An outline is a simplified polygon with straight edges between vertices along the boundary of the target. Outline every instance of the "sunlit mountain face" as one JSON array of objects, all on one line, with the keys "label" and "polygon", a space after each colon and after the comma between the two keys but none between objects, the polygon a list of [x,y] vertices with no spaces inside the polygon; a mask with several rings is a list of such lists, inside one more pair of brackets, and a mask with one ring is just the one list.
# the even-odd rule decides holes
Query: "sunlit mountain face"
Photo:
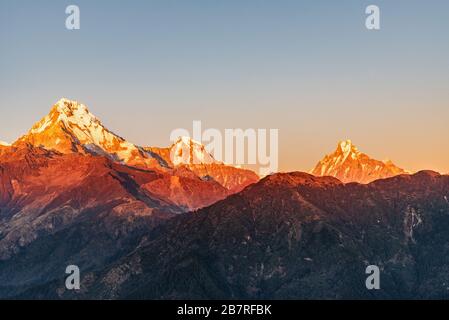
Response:
[{"label": "sunlit mountain face", "polygon": [[36,147],[43,147],[49,150],[54,150],[64,154],[71,153],[77,153],[101,155],[105,156],[114,161],[130,165],[148,168],[157,168],[161,169],[162,164],[157,159],[147,152],[110,131],[102,125],[102,124],[94,115],[90,113],[86,106],[75,101],[71,101],[66,99],[60,99],[53,107],[48,115],[34,125],[28,133],[19,139],[16,143],[24,143],[32,145]]},{"label": "sunlit mountain face", "polygon": [[338,143],[336,150],[332,153],[324,157],[310,172],[311,174],[319,176],[333,176],[346,183],[351,182],[368,183],[375,180],[387,178],[402,174],[406,174],[408,172],[398,167],[392,161],[381,161],[370,158],[369,156],[359,151],[357,147],[353,144],[351,140],[346,140]]},{"label": "sunlit mountain face", "polygon": [[[157,172],[165,176],[158,183],[146,184],[146,188],[159,196],[170,197],[179,207],[187,209],[195,209],[212,203],[257,181],[259,177],[251,171],[224,165],[213,159],[212,155],[207,153],[204,146],[186,137],[180,137],[178,141],[168,148],[149,147],[145,148],[135,145],[109,130],[90,112],[86,106],[76,101],[61,99],[52,108],[49,114],[34,125],[28,133],[20,138],[13,144],[13,148],[22,148],[26,146],[48,150],[64,155],[76,154],[86,156],[105,157],[114,163]],[[182,152],[190,152],[196,155],[195,165],[182,162]],[[195,181],[195,188],[188,187],[185,181]],[[203,185],[205,192],[199,192]]]}]

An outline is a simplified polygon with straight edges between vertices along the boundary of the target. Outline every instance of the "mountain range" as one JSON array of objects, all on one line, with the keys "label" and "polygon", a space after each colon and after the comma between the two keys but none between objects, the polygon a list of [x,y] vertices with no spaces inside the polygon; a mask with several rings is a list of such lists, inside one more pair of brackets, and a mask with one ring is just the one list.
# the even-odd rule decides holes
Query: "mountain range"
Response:
[{"label": "mountain range", "polygon": [[[0,144],[0,298],[37,299],[179,299],[242,298],[246,299],[373,298],[448,298],[448,262],[445,254],[449,247],[449,177],[429,170],[411,174],[389,162],[375,160],[360,152],[349,140],[340,142],[335,152],[322,159],[310,173],[276,173],[260,179],[254,172],[221,163],[208,153],[203,145],[187,137],[179,137],[170,147],[141,147],[129,142],[106,128],[82,103],[61,98],[48,114],[12,145]],[[382,269],[382,291],[368,291],[365,286],[365,267],[371,263]],[[71,264],[79,266],[82,274],[82,290],[72,292],[65,288],[65,267]]]},{"label": "mountain range", "polygon": [[[212,203],[221,198],[226,194],[239,191],[248,185],[257,181],[259,177],[251,171],[227,166],[216,161],[208,154],[203,146],[186,137],[182,137],[169,148],[144,148],[131,143],[109,130],[90,112],[86,106],[75,101],[60,99],[52,108],[49,114],[34,125],[28,133],[18,139],[11,147],[18,148],[29,146],[50,150],[62,154],[77,154],[87,156],[102,156],[115,163],[142,169],[156,171],[162,174],[166,173],[165,182],[157,184],[155,192],[174,193],[173,198],[180,198],[179,193],[189,192],[189,186],[184,186],[183,181],[190,179],[203,180],[196,183],[200,185],[204,182],[205,187],[215,182],[226,189],[218,191],[216,195],[208,194],[207,198],[211,200],[188,199],[189,203],[177,202],[178,205],[193,209]],[[185,166],[182,161],[182,156],[176,155],[170,160],[170,151],[177,148],[176,152],[182,151],[185,144],[187,144],[186,153],[190,150],[195,151],[200,158],[197,163],[204,170],[197,170],[189,165]],[[190,193],[189,198],[195,198],[195,193]],[[239,179],[234,179],[233,175],[238,175]],[[164,154],[164,150],[168,150],[168,154]],[[211,189],[221,189],[216,187]]]}]

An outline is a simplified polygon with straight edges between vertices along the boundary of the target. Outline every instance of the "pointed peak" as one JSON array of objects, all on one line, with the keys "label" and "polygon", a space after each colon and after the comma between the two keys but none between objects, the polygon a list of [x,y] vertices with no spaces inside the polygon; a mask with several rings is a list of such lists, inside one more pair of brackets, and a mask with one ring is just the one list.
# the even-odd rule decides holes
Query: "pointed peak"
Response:
[{"label": "pointed peak", "polygon": [[67,153],[78,152],[105,156],[117,162],[144,167],[159,167],[158,160],[149,153],[145,153],[141,148],[127,141],[106,128],[97,117],[90,113],[85,105],[73,100],[62,98],[53,106],[50,112],[41,120],[35,124],[27,134],[18,140],[20,142],[26,142],[36,146],[42,146],[49,150],[55,150],[62,153]]},{"label": "pointed peak", "polygon": [[75,124],[82,128],[84,128],[93,124],[101,125],[98,119],[92,114],[89,111],[85,105],[73,100],[63,98],[56,102],[53,106],[49,113],[32,127],[29,133],[32,134],[38,134],[42,133],[56,125],[63,123],[65,127],[69,127],[71,124]]},{"label": "pointed peak", "polygon": [[396,166],[390,161],[381,161],[374,159],[359,151],[349,138],[348,140],[340,141],[335,152],[324,157],[311,171],[314,175],[323,176],[332,176],[337,178],[344,182],[354,182],[367,183],[377,179],[387,178],[395,175],[405,173],[404,170]]},{"label": "pointed peak", "polygon": [[348,139],[340,141],[337,143],[342,147],[352,146],[353,145],[352,140]]},{"label": "pointed peak", "polygon": [[178,144],[180,143],[188,145],[192,144],[196,145],[200,145],[203,146],[203,144],[193,139],[188,136],[180,136],[176,141],[174,144]]},{"label": "pointed peak", "polygon": [[78,102],[78,101],[66,99],[67,98],[61,98],[53,107],[52,111],[56,111],[58,113],[66,115],[67,117],[71,117],[77,114],[77,115],[81,115],[83,114],[88,115],[92,118],[95,118],[89,111],[87,107],[83,104]]},{"label": "pointed peak", "polygon": [[352,140],[348,139],[347,140],[339,141],[338,144],[337,149],[340,149],[343,153],[347,153],[353,150],[357,150],[357,148],[352,142]]},{"label": "pointed peak", "polygon": [[63,97],[59,99],[56,104],[74,104],[72,105],[81,104],[78,101],[70,99]]},{"label": "pointed peak", "polygon": [[350,154],[352,158],[357,158],[357,157],[360,153],[357,147],[353,144],[351,140],[347,139],[348,140],[339,141],[335,153],[338,154],[342,154],[345,159],[346,159]]},{"label": "pointed peak", "polygon": [[193,139],[188,136],[180,136],[176,141],[170,148],[170,153],[171,161],[174,165],[187,164],[204,164],[217,163],[212,154],[207,151],[205,146],[201,143]]},{"label": "pointed peak", "polygon": [[62,112],[62,111],[71,109],[75,106],[79,105],[80,103],[74,100],[72,100],[65,98],[61,98],[53,105],[53,109]]}]

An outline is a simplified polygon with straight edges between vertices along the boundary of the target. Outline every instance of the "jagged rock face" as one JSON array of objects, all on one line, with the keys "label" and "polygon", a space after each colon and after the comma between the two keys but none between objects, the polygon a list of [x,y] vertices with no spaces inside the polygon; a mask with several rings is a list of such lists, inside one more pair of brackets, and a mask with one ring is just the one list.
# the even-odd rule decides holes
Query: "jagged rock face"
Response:
[{"label": "jagged rock face", "polygon": [[[277,299],[406,298],[448,298],[449,234],[449,177],[430,172],[421,172],[412,176],[400,176],[375,182],[367,185],[342,183],[331,177],[320,178],[301,173],[272,175],[238,193],[193,215],[183,215],[172,220],[157,230],[132,254],[96,273],[89,273],[91,281],[83,294],[62,293],[62,297],[173,299],[184,298],[189,299],[220,298],[251,299],[256,298]],[[365,286],[367,265],[378,265],[381,271],[381,290],[368,291]]]},{"label": "jagged rock face", "polygon": [[382,179],[391,177],[402,174],[406,174],[407,172],[393,164],[390,160],[385,162],[373,159],[361,152],[354,146],[350,140],[339,142],[335,152],[326,156],[312,169],[310,173],[317,176],[333,176],[346,183],[351,182],[368,183],[378,179]]}]

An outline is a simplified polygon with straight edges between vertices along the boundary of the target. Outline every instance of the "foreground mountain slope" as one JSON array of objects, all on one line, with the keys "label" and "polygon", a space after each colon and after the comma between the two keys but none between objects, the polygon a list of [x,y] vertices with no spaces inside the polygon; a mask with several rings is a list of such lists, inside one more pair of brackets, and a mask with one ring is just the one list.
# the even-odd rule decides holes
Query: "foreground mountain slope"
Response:
[{"label": "foreground mountain slope", "polygon": [[332,153],[324,157],[310,172],[312,174],[318,176],[333,176],[346,183],[351,182],[368,183],[378,179],[382,179],[391,177],[408,172],[396,166],[390,161],[385,162],[373,159],[358,150],[357,147],[352,144],[351,140],[347,140],[338,143],[336,150]]},{"label": "foreground mountain slope", "polygon": [[[276,299],[347,298],[448,298],[449,234],[449,177],[432,172],[421,172],[411,176],[403,175],[369,184],[344,184],[331,177],[318,178],[303,173],[277,174],[269,177],[237,194],[192,215],[185,215],[172,220],[153,233],[151,237],[132,254],[106,268],[100,273],[89,273],[84,276],[94,280],[87,284],[83,293],[63,292],[62,297],[173,299],[184,298],[188,299],[223,298],[249,299],[258,298]],[[381,268],[381,290],[368,291],[365,286],[365,267],[373,264]]]}]

